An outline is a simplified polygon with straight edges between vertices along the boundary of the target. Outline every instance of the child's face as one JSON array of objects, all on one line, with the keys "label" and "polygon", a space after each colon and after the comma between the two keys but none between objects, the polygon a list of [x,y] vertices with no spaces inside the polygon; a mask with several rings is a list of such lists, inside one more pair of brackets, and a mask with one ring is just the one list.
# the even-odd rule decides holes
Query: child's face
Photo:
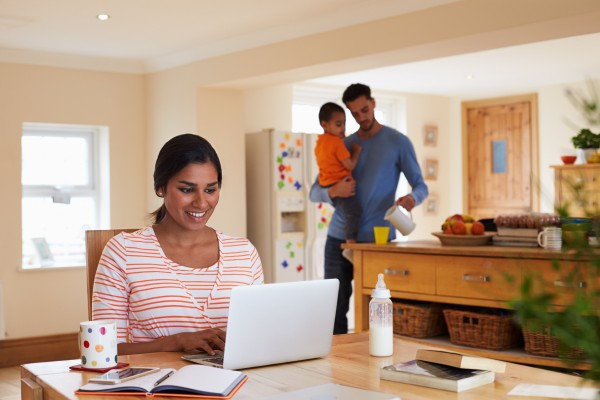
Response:
[{"label": "child's face", "polygon": [[345,138],[345,128],[346,120],[345,113],[339,112],[333,112],[331,118],[327,121],[322,121],[321,125],[326,133],[327,132],[341,138]]}]

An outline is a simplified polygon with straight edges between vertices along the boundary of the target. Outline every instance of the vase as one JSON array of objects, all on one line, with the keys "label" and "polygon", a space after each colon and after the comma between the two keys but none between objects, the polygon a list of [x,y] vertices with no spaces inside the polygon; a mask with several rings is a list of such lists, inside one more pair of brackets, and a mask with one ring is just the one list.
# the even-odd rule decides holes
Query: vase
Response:
[{"label": "vase", "polygon": [[585,154],[586,162],[586,163],[589,162],[590,158],[599,151],[598,150],[597,148],[589,148],[587,149],[583,149]]},{"label": "vase", "polygon": [[576,159],[574,163],[574,164],[578,165],[585,164],[587,163],[587,159],[585,151],[585,149],[579,148],[577,148],[576,151],[577,158]]}]

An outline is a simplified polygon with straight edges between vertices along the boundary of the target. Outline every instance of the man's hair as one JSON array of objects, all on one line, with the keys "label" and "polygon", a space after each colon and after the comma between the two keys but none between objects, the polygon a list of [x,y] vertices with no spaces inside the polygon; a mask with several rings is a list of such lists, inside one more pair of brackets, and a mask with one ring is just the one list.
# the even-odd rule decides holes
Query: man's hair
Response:
[{"label": "man's hair", "polygon": [[344,92],[342,97],[342,101],[347,105],[348,102],[353,101],[362,96],[365,96],[367,100],[372,99],[371,94],[371,90],[369,86],[359,83],[349,85]]},{"label": "man's hair", "polygon": [[336,112],[340,112],[343,114],[345,113],[344,109],[339,105],[335,103],[331,102],[327,102],[321,106],[319,113],[319,122],[323,122],[323,121],[327,122],[331,119],[332,115]]}]

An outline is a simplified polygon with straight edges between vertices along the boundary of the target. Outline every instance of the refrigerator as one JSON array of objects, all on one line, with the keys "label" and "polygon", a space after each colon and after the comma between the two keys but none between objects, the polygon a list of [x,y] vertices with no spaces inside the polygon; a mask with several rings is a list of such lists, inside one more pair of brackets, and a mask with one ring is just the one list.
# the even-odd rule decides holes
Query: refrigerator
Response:
[{"label": "refrigerator", "polygon": [[314,155],[314,147],[318,134],[299,133],[271,129],[246,135],[246,161],[247,225],[248,237],[257,249],[260,255],[267,283],[323,279],[324,248],[329,222],[333,213],[333,207],[328,204],[311,202],[308,197],[310,188],[318,173],[318,169]]}]

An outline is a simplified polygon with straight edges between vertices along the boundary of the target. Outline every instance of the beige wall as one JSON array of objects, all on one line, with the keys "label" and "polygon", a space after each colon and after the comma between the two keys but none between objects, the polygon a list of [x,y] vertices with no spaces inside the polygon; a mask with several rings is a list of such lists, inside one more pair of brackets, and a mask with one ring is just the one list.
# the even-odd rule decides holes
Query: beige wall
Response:
[{"label": "beige wall", "polygon": [[[309,78],[430,58],[599,31],[600,2],[593,0],[564,1],[560,0],[489,0],[465,0],[437,8],[252,49],[142,76],[0,63],[1,88],[0,95],[1,118],[0,177],[4,191],[0,204],[5,212],[0,239],[4,251],[0,279],[5,291],[6,328],[10,337],[23,337],[73,331],[78,321],[86,319],[83,269],[20,272],[20,135],[22,122],[48,122],[105,125],[110,127],[112,225],[125,227],[145,224],[146,213],[159,204],[151,189],[153,164],[158,150],[168,138],[183,132],[201,133],[214,143],[225,165],[226,177],[223,200],[213,222],[216,228],[236,235],[245,233],[244,133],[265,127],[288,129],[290,121],[291,84]],[[415,144],[420,161],[426,156],[438,156],[441,166],[439,180],[429,186],[441,196],[440,215],[459,211],[461,174],[455,159],[460,152],[460,120],[457,116],[461,100],[409,95],[407,102],[409,120],[407,132]],[[555,163],[561,150],[550,149],[555,134],[566,147],[571,132],[559,129],[564,100],[560,88],[545,88],[540,91],[540,171],[547,176],[547,165]],[[420,148],[422,124],[438,123],[440,137],[437,150]],[[437,220],[428,216],[419,227],[418,235],[425,236]]]},{"label": "beige wall", "polygon": [[135,227],[143,224],[146,212],[145,187],[144,81],[142,76],[0,63],[2,86],[0,93],[0,107],[2,114],[0,121],[0,179],[3,189],[0,204],[3,214],[0,241],[2,248],[2,265],[0,269],[0,281],[4,289],[4,305],[6,330],[9,338],[69,332],[75,331],[79,321],[87,319],[86,286],[84,267],[56,270],[21,271],[21,213],[20,156],[21,126],[25,122],[63,123],[108,126],[110,135],[111,225],[115,227]]}]

